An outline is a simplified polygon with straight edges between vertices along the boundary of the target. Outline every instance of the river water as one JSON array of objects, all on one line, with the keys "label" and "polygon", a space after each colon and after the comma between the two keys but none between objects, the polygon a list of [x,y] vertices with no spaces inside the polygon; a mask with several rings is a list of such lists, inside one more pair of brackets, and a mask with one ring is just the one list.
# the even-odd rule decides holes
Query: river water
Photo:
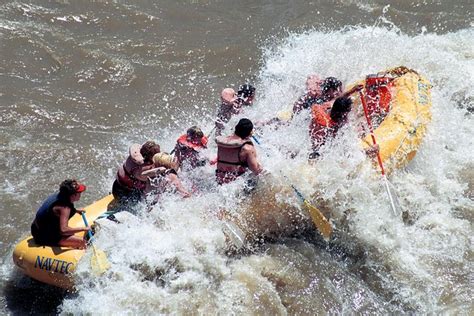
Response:
[{"label": "river water", "polygon": [[[0,310],[2,314],[48,313],[88,314],[331,314],[442,313],[467,315],[473,313],[473,272],[474,148],[473,144],[474,78],[474,6],[471,1],[402,1],[388,5],[386,1],[183,1],[62,1],[1,1],[0,20],[0,254]],[[263,164],[273,178],[266,182],[269,199],[283,198],[290,207],[262,206],[276,216],[298,204],[284,193],[282,174],[329,213],[339,237],[327,244],[305,225],[301,237],[281,226],[276,237],[252,244],[248,250],[229,255],[216,213],[221,209],[236,210],[250,198],[239,195],[237,185],[217,189],[183,200],[169,194],[149,213],[143,210],[127,224],[98,235],[97,245],[108,254],[112,271],[99,278],[89,276],[86,261],[78,268],[76,293],[69,293],[35,282],[17,272],[10,257],[15,244],[29,234],[29,227],[39,204],[65,178],[76,177],[89,186],[78,206],[84,206],[109,193],[117,166],[122,162],[131,143],[154,139],[166,150],[171,150],[177,137],[191,125],[199,124],[205,132],[212,130],[220,89],[250,81],[257,86],[257,103],[244,114],[254,120],[267,119],[288,108],[303,91],[305,78],[310,73],[337,77],[347,84],[372,73],[400,64],[417,70],[432,82],[433,118],[416,158],[405,168],[392,173],[390,179],[411,219],[406,223],[392,215],[379,178],[358,148],[355,133],[350,127],[331,145],[310,174],[300,172],[304,154],[290,159],[278,151],[282,148],[304,152],[308,148],[307,123],[303,117],[287,128],[276,131],[267,126],[261,132],[262,147],[257,148]],[[188,176],[213,187],[211,168]]]}]

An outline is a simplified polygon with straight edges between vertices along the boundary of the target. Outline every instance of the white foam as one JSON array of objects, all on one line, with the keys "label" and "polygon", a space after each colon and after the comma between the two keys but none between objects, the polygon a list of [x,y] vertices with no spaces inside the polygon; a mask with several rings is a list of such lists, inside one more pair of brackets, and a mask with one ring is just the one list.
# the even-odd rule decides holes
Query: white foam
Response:
[{"label": "white foam", "polygon": [[[268,47],[258,82],[258,99],[253,110],[247,110],[245,116],[258,120],[273,117],[277,111],[289,108],[303,90],[306,76],[311,73],[338,77],[348,84],[368,74],[399,65],[413,68],[428,78],[433,84],[433,120],[428,129],[428,134],[415,159],[407,169],[395,172],[391,178],[402,204],[415,217],[413,225],[406,225],[398,218],[393,217],[377,170],[372,168],[358,148],[356,134],[351,125],[332,145],[325,148],[326,153],[314,167],[302,169],[309,146],[307,118],[300,114],[289,127],[275,131],[269,127],[263,128],[259,136],[264,146],[257,149],[265,168],[276,175],[281,171],[308,197],[315,192],[331,211],[335,224],[347,216],[349,234],[368,251],[367,265],[386,269],[387,275],[377,269],[369,270],[380,278],[387,291],[392,290],[395,300],[410,310],[435,313],[443,310],[445,305],[459,306],[462,311],[465,294],[469,289],[469,280],[461,278],[455,284],[454,277],[469,274],[467,253],[472,250],[472,227],[468,221],[455,215],[455,208],[473,209],[473,202],[465,196],[466,182],[460,177],[464,169],[472,167],[474,153],[472,141],[474,125],[466,110],[459,107],[453,96],[460,92],[471,101],[474,73],[472,49],[473,28],[443,35],[425,34],[412,37],[400,33],[379,28],[355,28],[325,33],[316,31],[291,35],[279,47]],[[99,236],[97,245],[107,251],[112,265],[111,272],[91,285],[84,276],[77,297],[65,300],[62,306],[63,312],[112,314],[133,313],[153,314],[158,313],[246,313],[261,308],[262,304],[273,307],[272,311],[284,313],[279,293],[269,279],[262,276],[263,265],[268,263],[259,254],[255,260],[228,257],[225,253],[225,238],[214,215],[220,207],[236,209],[239,202],[236,185],[186,200],[170,195],[163,198],[162,203],[151,211],[140,216],[139,224],[120,225],[116,232]],[[364,304],[373,304],[378,312],[386,311],[367,289],[350,296],[350,305],[344,305],[345,298],[330,281],[320,289],[334,296],[333,305],[344,304],[335,311],[352,310]],[[287,159],[286,150],[300,151],[295,159]],[[344,281],[354,278],[350,272],[342,272]],[[206,177],[213,176],[209,170],[203,173]],[[240,118],[236,117],[228,125],[233,124]],[[84,265],[80,276],[88,269]],[[353,287],[364,286],[362,282]]]}]

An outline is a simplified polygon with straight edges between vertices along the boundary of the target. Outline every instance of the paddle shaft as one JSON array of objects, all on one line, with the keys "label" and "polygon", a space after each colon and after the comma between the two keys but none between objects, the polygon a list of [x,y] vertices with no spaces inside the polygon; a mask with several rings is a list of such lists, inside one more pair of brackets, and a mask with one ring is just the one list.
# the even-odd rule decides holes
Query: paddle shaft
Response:
[{"label": "paddle shaft", "polygon": [[386,175],[383,174],[384,182],[386,189],[387,192],[389,197],[391,208],[392,206],[392,210],[396,216],[397,216],[399,212],[396,205],[395,200],[390,190],[390,187],[389,182],[386,176]]},{"label": "paddle shaft", "polygon": [[[389,182],[386,176],[382,160],[380,154],[379,150],[377,150],[377,158],[379,165],[381,169],[382,176],[384,180],[385,187],[389,197],[390,202],[393,212],[397,215],[398,212],[395,204],[395,200],[392,194],[390,189]],[[374,145],[377,145],[376,139],[374,133],[372,124],[369,115],[365,98],[362,92],[360,90],[359,93],[367,123],[369,127],[370,134]]]},{"label": "paddle shaft", "polygon": [[[108,261],[104,252],[100,250],[96,249],[95,245],[92,243],[93,237],[93,236],[90,230],[88,232],[89,240],[91,244],[93,251],[94,256],[91,258],[91,262],[92,270],[96,272],[94,273],[100,274],[104,273],[110,266],[110,264]],[[82,212],[82,218],[85,225],[89,227],[88,222],[84,212]]]},{"label": "paddle shaft", "polygon": [[[82,212],[81,215],[84,223],[87,228],[89,226],[88,223],[87,219],[85,215],[85,212]],[[87,233],[88,233],[89,240],[92,240],[93,236],[90,230],[89,229]]]},{"label": "paddle shaft", "polygon": [[[302,194],[294,185],[290,183],[290,185],[295,192],[298,197],[303,201],[301,202],[305,202],[306,200]],[[261,146],[261,144],[259,140],[253,135],[252,134],[252,139],[259,145]],[[282,173],[281,173],[289,182],[290,180],[287,176]]]},{"label": "paddle shaft", "polygon": [[[374,145],[377,145],[376,139],[374,133],[373,128],[368,112],[366,103],[365,98],[362,92],[360,90],[359,92],[360,98],[362,103],[365,116],[368,124],[371,137]],[[377,150],[377,159],[383,176],[385,177],[385,172],[382,161],[379,150],[378,152]]]},{"label": "paddle shaft", "polygon": [[[302,201],[303,202],[307,201],[306,200],[302,194],[294,185],[290,183],[291,188],[293,189],[296,194]],[[252,135],[251,137],[260,147],[261,145],[261,143],[256,136]],[[285,175],[280,171],[280,172],[283,176],[284,177],[289,181],[291,180]]]},{"label": "paddle shaft", "polygon": [[259,145],[261,145],[260,141],[253,135],[251,136],[254,141]]},{"label": "paddle shaft", "polygon": [[214,131],[215,131],[216,127],[215,125],[208,134],[207,137],[208,139]]},{"label": "paddle shaft", "polygon": [[[302,194],[303,193],[299,192],[293,184],[290,184],[293,189],[298,197],[303,201],[301,202],[305,202],[306,200]],[[284,175],[284,177],[288,180],[289,180],[287,176]]]},{"label": "paddle shaft", "polygon": [[[301,200],[303,204],[307,209],[310,215],[313,222],[322,235],[326,238],[330,238],[332,232],[332,228],[329,222],[326,217],[322,214],[320,210],[313,206],[293,184],[289,183],[289,184],[294,191],[297,196]],[[259,145],[261,146],[261,143],[255,136],[251,135],[252,139]],[[282,174],[284,178],[290,181],[290,179],[280,171],[280,174]]]}]

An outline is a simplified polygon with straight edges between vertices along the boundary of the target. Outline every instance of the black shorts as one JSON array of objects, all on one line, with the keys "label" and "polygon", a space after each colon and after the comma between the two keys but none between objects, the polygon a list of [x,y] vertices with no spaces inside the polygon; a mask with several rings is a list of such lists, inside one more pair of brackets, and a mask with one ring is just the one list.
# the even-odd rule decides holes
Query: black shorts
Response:
[{"label": "black shorts", "polygon": [[31,226],[31,233],[33,237],[36,244],[41,245],[54,246],[58,246],[59,243],[62,238],[58,231],[57,235],[53,232],[47,231],[49,232],[44,232],[39,229],[35,223],[34,222]]},{"label": "black shorts", "polygon": [[117,180],[115,180],[112,187],[112,193],[114,197],[117,201],[124,202],[128,202],[135,203],[139,202],[142,198],[142,193],[140,190],[136,189],[130,189],[121,185]]}]

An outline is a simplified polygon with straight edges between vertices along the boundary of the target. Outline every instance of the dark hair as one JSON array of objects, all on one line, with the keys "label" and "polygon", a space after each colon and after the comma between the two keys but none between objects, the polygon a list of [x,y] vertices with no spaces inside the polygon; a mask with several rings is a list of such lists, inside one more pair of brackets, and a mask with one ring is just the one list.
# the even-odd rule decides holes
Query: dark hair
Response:
[{"label": "dark hair", "polygon": [[155,154],[160,152],[160,146],[153,141],[146,141],[142,146],[140,150],[140,154],[143,156],[144,160],[144,161],[151,162],[153,157]]},{"label": "dark hair", "polygon": [[189,128],[186,133],[188,138],[202,138],[204,135],[202,131],[199,127],[195,126],[193,126]]},{"label": "dark hair", "polygon": [[335,101],[331,109],[330,116],[332,120],[337,121],[344,117],[347,113],[351,111],[352,101],[353,100],[349,97],[340,97],[335,100]]},{"label": "dark hair", "polygon": [[334,77],[326,77],[321,85],[321,88],[323,92],[327,92],[330,90],[336,90],[342,87],[342,82],[336,78]]},{"label": "dark hair", "polygon": [[248,119],[246,118],[242,118],[235,127],[235,135],[236,135],[243,139],[247,138],[251,133],[253,129],[253,123]]},{"label": "dark hair", "polygon": [[239,88],[238,92],[237,93],[238,97],[243,98],[253,97],[255,93],[256,88],[250,84],[242,84]]},{"label": "dark hair", "polygon": [[59,194],[61,197],[68,198],[76,193],[77,193],[77,189],[78,183],[76,180],[72,179],[66,179],[60,184],[59,189]]}]

